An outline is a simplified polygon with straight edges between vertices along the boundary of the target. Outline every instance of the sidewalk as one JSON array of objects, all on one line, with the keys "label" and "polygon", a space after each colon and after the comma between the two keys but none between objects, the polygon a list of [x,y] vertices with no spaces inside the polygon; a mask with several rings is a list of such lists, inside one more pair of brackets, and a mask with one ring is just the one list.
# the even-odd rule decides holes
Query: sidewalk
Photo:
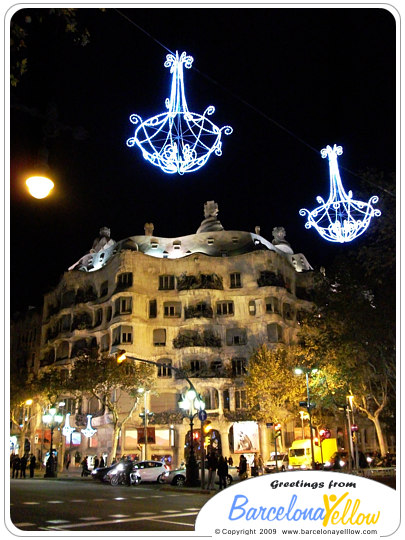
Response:
[{"label": "sidewalk", "polygon": [[[81,477],[82,469],[81,467],[70,466],[68,472],[64,467],[63,471],[57,471],[57,477],[53,478],[45,478],[48,480],[56,480],[60,479],[67,480],[73,480],[88,481],[93,479],[90,475],[86,477]],[[26,478],[18,478],[18,480],[31,480],[44,479],[45,471],[45,467],[35,470],[34,474],[34,478],[30,478],[30,472],[28,467],[26,473]]]}]

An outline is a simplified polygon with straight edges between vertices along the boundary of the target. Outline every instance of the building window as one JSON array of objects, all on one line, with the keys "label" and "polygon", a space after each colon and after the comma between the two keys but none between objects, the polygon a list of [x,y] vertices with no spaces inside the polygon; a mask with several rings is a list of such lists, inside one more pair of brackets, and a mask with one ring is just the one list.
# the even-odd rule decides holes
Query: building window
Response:
[{"label": "building window", "polygon": [[241,282],[241,274],[237,272],[230,274],[230,288],[240,288],[242,287]]},{"label": "building window", "polygon": [[124,314],[128,314],[132,313],[132,298],[130,297],[122,297],[115,300],[115,315]]},{"label": "building window", "polygon": [[282,334],[282,329],[280,325],[276,323],[271,323],[267,325],[267,328],[268,340],[273,343],[281,342],[283,341]]},{"label": "building window", "polygon": [[238,328],[231,328],[226,330],[226,342],[228,346],[236,345],[238,346],[245,345],[247,341],[247,338],[246,329]]},{"label": "building window", "polygon": [[59,400],[59,401],[64,403],[64,405],[63,406],[59,406],[59,410],[61,411],[63,415],[65,415],[69,413],[73,415],[76,411],[76,398],[68,397],[64,397]]},{"label": "building window", "polygon": [[204,362],[203,362],[199,360],[191,360],[190,363],[190,370],[192,374],[195,374],[199,372],[204,366]]},{"label": "building window", "polygon": [[159,362],[159,364],[163,364],[158,366],[157,371],[157,376],[161,378],[171,378],[172,376],[171,362],[170,360],[168,361],[163,361]]},{"label": "building window", "polygon": [[166,344],[166,329],[163,328],[153,329],[153,345],[156,346],[165,346]]},{"label": "building window", "polygon": [[69,314],[65,315],[63,315],[61,321],[61,331],[64,332],[69,332],[71,327],[71,315]]},{"label": "building window", "polygon": [[233,301],[224,301],[220,302],[217,302],[216,306],[217,310],[216,311],[219,316],[233,315],[234,313],[234,306]]},{"label": "building window", "polygon": [[99,309],[97,309],[95,319],[95,327],[100,326],[102,322],[103,312],[101,308]]},{"label": "building window", "polygon": [[155,300],[150,300],[149,303],[149,318],[156,318],[157,316],[157,301]]},{"label": "building window", "polygon": [[118,275],[117,280],[117,287],[122,288],[127,288],[132,286],[133,282],[133,274],[130,272],[126,272]]},{"label": "building window", "polygon": [[107,322],[111,321],[112,315],[112,306],[108,306],[106,309],[106,320]]},{"label": "building window", "polygon": [[160,276],[159,277],[159,290],[171,290],[175,289],[175,276],[173,275],[162,275]]},{"label": "building window", "polygon": [[124,344],[128,344],[133,342],[132,326],[128,326],[124,325],[126,326],[120,326],[116,328],[114,328],[113,333],[113,345]]},{"label": "building window", "polygon": [[230,399],[229,390],[224,390],[223,393],[223,409],[229,411],[230,409]]},{"label": "building window", "polygon": [[255,300],[251,300],[250,302],[249,300],[249,314],[253,316],[256,315],[256,302]]},{"label": "building window", "polygon": [[246,369],[246,359],[244,358],[233,358],[232,361],[232,375],[235,376],[240,376],[246,374],[247,370]]},{"label": "building window", "polygon": [[286,320],[293,320],[293,309],[290,303],[284,303],[283,306],[283,315]]},{"label": "building window", "polygon": [[268,297],[265,299],[266,309],[266,313],[273,313],[280,314],[280,306],[279,299],[276,297]]},{"label": "building window", "polygon": [[102,336],[100,342],[100,352],[107,352],[109,349],[109,342],[110,344],[109,334],[106,334]]},{"label": "building window", "polygon": [[164,305],[164,317],[180,317],[181,315],[181,302],[165,302]]},{"label": "building window", "polygon": [[101,286],[100,291],[100,297],[103,297],[107,295],[108,293],[108,281],[104,281]]},{"label": "building window", "polygon": [[235,409],[246,409],[247,407],[246,391],[244,390],[235,390]]}]

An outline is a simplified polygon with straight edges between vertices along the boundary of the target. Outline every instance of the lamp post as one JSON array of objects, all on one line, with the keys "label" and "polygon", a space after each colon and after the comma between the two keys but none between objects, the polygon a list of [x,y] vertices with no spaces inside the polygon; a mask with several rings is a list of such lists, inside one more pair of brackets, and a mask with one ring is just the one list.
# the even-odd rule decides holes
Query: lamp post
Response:
[{"label": "lamp post", "polygon": [[57,408],[53,406],[43,415],[42,419],[44,424],[48,425],[51,431],[50,446],[50,451],[48,459],[46,463],[46,469],[44,477],[57,477],[56,463],[55,458],[53,454],[53,433],[54,429],[62,423],[63,419],[63,415],[58,412]]},{"label": "lamp post", "polygon": [[148,418],[153,416],[154,413],[147,410],[147,397],[148,391],[147,391],[143,388],[139,388],[138,391],[139,393],[143,394],[144,400],[144,412],[139,415],[143,419],[144,425],[144,440],[145,438],[144,447],[144,455],[143,459],[146,460],[148,459],[147,455],[148,433]]},{"label": "lamp post", "polygon": [[199,484],[198,466],[196,461],[194,447],[194,432],[193,428],[194,424],[194,418],[198,415],[200,411],[205,410],[205,406],[204,402],[199,394],[196,391],[192,386],[182,397],[182,401],[179,402],[179,407],[188,412],[188,416],[190,425],[190,450],[186,468],[186,484],[191,487]]},{"label": "lamp post", "polygon": [[[347,398],[349,405],[347,408],[347,416],[349,427],[350,448],[354,465],[356,471],[359,467],[359,460],[357,438],[356,432],[357,430],[357,426],[354,421],[354,408],[353,404],[354,396],[352,395],[348,395]],[[349,416],[351,412],[351,417]]]},{"label": "lamp post", "polygon": [[[170,365],[170,369],[179,373],[181,377],[186,380],[189,385],[189,389],[179,404],[182,409],[189,411],[188,417],[190,421],[191,444],[190,445],[190,459],[188,461],[186,469],[186,481],[187,485],[198,485],[198,467],[195,459],[193,437],[193,421],[195,417],[200,411],[205,409],[205,405],[201,397],[197,392],[191,380],[184,374],[183,370],[174,367]],[[157,367],[162,367],[167,368],[168,364],[140,358],[127,355],[126,350],[116,350],[116,360],[119,365],[127,359],[153,365]],[[193,405],[197,411],[192,413],[191,413]]]},{"label": "lamp post", "polygon": [[314,445],[312,423],[312,416],[311,409],[313,408],[313,404],[311,404],[310,397],[309,379],[309,375],[317,372],[318,370],[315,368],[311,368],[298,367],[293,371],[298,375],[305,373],[306,378],[307,398],[306,406],[308,411],[309,419],[310,434],[311,446],[311,466],[314,470],[315,467],[314,450]]}]

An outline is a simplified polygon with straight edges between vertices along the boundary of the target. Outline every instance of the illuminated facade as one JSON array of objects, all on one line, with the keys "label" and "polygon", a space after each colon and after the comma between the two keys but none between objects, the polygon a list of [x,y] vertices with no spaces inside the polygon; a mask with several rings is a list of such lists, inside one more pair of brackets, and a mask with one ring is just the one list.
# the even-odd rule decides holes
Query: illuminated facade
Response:
[{"label": "illuminated facade", "polygon": [[[80,350],[98,348],[100,353],[116,353],[123,348],[129,356],[166,364],[156,368],[156,394],[150,391],[145,397],[147,411],[153,412],[148,426],[148,458],[165,459],[178,466],[184,459],[189,420],[183,417],[178,405],[181,395],[188,386],[176,369],[184,369],[205,402],[210,428],[207,443],[227,456],[232,455],[236,464],[240,452],[252,457],[254,452],[233,437],[242,431],[266,460],[272,450],[270,429],[250,421],[245,411],[246,397],[243,381],[248,359],[253,349],[263,343],[275,346],[279,343],[291,344],[296,340],[301,312],[311,307],[310,296],[313,271],[303,254],[295,254],[285,238],[285,228],[275,226],[271,243],[260,235],[260,228],[256,227],[255,233],[225,230],[217,217],[219,207],[211,200],[204,205],[204,219],[195,234],[176,238],[156,237],[152,224],[145,224],[145,233],[116,242],[111,239],[109,229],[102,228],[90,251],[66,271],[58,286],[45,296],[41,357],[41,369],[53,365],[66,370]],[[78,429],[64,449],[74,454],[77,449],[83,454],[108,454],[112,446],[111,417],[94,398],[88,401],[84,396],[80,403],[66,401],[71,425]],[[144,426],[139,414],[144,409],[141,405],[123,431],[118,452],[140,458]],[[282,446],[287,447],[302,431],[292,423],[283,427]],[[90,439],[80,433],[88,414],[92,414],[92,427],[98,430]],[[128,411],[133,401],[128,398],[126,405]],[[201,423],[196,419],[195,428]]]},{"label": "illuminated facade", "polygon": [[[235,421],[246,420],[243,413],[246,399],[243,378],[251,349],[261,344],[292,343],[295,339],[301,310],[308,309],[312,269],[304,255],[294,253],[287,241],[283,227],[274,227],[272,243],[261,236],[258,226],[255,233],[225,230],[218,219],[218,206],[209,200],[204,206],[204,218],[196,234],[175,238],[165,238],[154,235],[153,224],[145,224],[145,234],[114,242],[107,227],[101,230],[90,251],[66,271],[58,287],[45,296],[41,367],[54,364],[65,370],[80,350],[98,347],[100,353],[113,353],[125,348],[128,355],[166,364],[166,368],[156,368],[156,384],[159,395],[147,394],[147,409],[155,413],[150,421],[153,443],[148,444],[148,456],[160,457],[168,456],[178,465],[184,458],[184,445],[189,423],[182,416],[177,401],[188,384],[170,366],[185,369],[199,393],[203,396],[214,436],[224,455],[232,455],[232,428]],[[92,426],[98,432],[90,439],[76,435],[76,442],[69,448],[90,454],[109,453],[112,443],[109,413],[102,414],[100,403],[83,398],[81,404],[69,405],[70,423],[80,433],[88,414],[92,414]],[[141,407],[121,437],[120,452],[140,456],[139,441],[142,426]],[[258,425],[258,439],[263,456],[269,454],[269,429]]]}]

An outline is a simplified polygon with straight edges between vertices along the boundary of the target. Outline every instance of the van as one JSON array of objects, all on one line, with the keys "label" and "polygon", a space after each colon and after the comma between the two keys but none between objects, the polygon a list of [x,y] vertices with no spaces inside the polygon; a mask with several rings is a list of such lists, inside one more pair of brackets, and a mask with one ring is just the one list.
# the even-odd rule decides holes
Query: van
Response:
[{"label": "van", "polygon": [[[311,439],[300,439],[293,441],[288,453],[289,464],[288,469],[310,469],[312,464],[311,443]],[[325,439],[321,442],[321,447],[314,442],[314,459],[315,463],[322,464],[329,460],[334,453],[337,452],[337,440],[333,438]]]}]

